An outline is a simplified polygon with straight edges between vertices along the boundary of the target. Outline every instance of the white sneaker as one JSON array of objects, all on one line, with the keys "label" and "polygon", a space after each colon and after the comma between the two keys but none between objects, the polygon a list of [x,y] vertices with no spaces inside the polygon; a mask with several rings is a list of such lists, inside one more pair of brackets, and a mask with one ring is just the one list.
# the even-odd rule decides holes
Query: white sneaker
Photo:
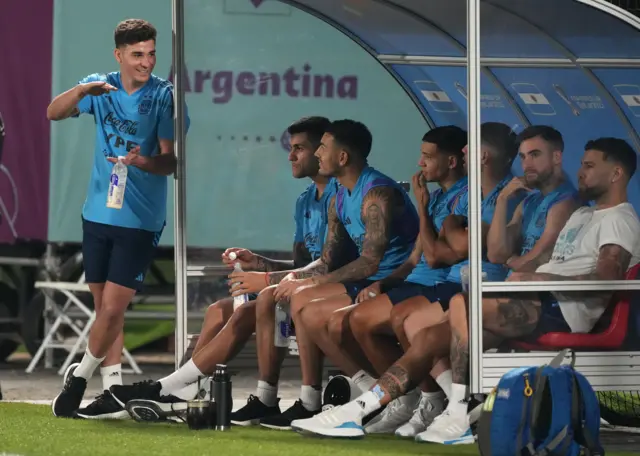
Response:
[{"label": "white sneaker", "polygon": [[318,414],[311,418],[292,421],[291,428],[298,432],[330,437],[354,438],[363,437],[365,434],[362,424],[362,419],[364,415],[363,407],[354,400],[344,405],[330,408]]},{"label": "white sneaker", "polygon": [[414,439],[418,442],[426,442],[439,443],[447,445],[464,444],[471,444],[475,442],[475,438],[470,427],[469,418],[467,414],[452,414],[449,410],[445,410],[442,414],[435,418],[427,430],[417,435]]},{"label": "white sneaker", "polygon": [[397,398],[389,403],[385,409],[377,416],[370,421],[365,427],[365,432],[369,434],[392,434],[401,426],[406,423],[411,419],[413,411],[420,400],[420,392],[416,389],[403,396]]},{"label": "white sneaker", "polygon": [[414,413],[410,420],[396,430],[395,435],[399,437],[413,438],[420,433],[424,432],[431,424],[437,416],[439,416],[444,411],[444,397],[440,400],[434,401],[422,396],[420,402]]}]

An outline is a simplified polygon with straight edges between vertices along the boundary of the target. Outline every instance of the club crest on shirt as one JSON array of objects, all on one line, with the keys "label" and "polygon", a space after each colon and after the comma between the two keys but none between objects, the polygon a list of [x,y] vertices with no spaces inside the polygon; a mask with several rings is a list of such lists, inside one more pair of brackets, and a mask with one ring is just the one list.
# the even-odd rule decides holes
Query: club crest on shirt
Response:
[{"label": "club crest on shirt", "polygon": [[151,112],[152,102],[152,98],[148,97],[145,97],[138,106],[138,111],[140,115],[147,115]]}]

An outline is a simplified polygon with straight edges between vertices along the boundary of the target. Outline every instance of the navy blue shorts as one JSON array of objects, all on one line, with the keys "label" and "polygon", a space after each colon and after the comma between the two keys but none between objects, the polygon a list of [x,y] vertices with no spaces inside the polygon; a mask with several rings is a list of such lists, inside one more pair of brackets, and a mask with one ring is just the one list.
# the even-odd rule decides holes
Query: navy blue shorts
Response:
[{"label": "navy blue shorts", "polygon": [[353,301],[357,297],[360,291],[376,282],[365,278],[364,280],[345,282],[342,283],[345,288],[347,293]]},{"label": "navy blue shorts", "polygon": [[83,219],[83,238],[82,247],[85,272],[85,279],[87,283],[104,283],[108,281],[125,287],[139,291],[152,260],[162,232],[155,232],[139,229],[121,227],[93,222]]},{"label": "navy blue shorts", "polygon": [[541,304],[541,314],[537,325],[534,331],[526,338],[534,340],[545,334],[553,332],[571,333],[572,331],[564,318],[556,298],[551,292],[540,292],[539,297]]},{"label": "navy blue shorts", "polygon": [[451,298],[462,291],[462,287],[460,283],[448,282],[439,283],[434,286],[425,286],[412,282],[404,282],[397,286],[385,292],[393,305],[395,305],[414,297],[421,296],[433,303],[437,301],[445,312],[449,307],[449,302]]}]

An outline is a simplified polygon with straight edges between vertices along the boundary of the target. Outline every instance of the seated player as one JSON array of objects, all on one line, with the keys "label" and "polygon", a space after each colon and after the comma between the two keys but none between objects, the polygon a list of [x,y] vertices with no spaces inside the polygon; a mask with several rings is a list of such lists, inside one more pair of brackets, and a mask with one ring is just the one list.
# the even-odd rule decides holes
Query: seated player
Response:
[{"label": "seated player", "polygon": [[[444,409],[445,395],[450,397],[452,377],[447,358],[434,361],[433,369],[421,385],[421,400],[417,407],[410,408],[408,402],[402,397],[371,421],[366,428],[367,433],[377,432],[394,433],[403,437],[413,437],[424,430]],[[485,233],[491,221],[497,197],[512,179],[510,168],[517,152],[516,136],[508,126],[502,123],[488,122],[481,125],[481,163],[482,217]],[[423,328],[433,326],[447,320],[449,296],[409,296],[394,305],[390,313],[393,332],[406,351],[412,343],[413,336]],[[461,269],[468,264],[468,234],[466,228],[468,205],[468,194],[466,186],[453,210],[453,215],[448,216],[443,223],[439,240],[456,253],[453,257],[457,260],[446,271],[445,284],[455,284],[452,290],[461,291]],[[358,339],[362,344],[374,328],[367,328],[366,323],[377,317],[368,311],[368,306],[360,305],[352,313],[352,319],[365,312],[365,318],[360,318],[360,323],[353,321],[353,328],[358,334]],[[493,264],[484,258],[483,269],[488,281],[503,281],[508,270],[501,265]],[[371,345],[367,355],[372,356],[383,351],[383,339],[378,338],[377,345]],[[517,203],[511,203],[508,208],[512,214]],[[387,369],[396,360],[388,359]],[[466,156],[469,148],[465,146],[462,153]],[[439,392],[433,380],[444,390]],[[387,344],[394,343],[387,338]],[[425,239],[421,229],[421,239]],[[437,288],[442,288],[444,284],[439,284]],[[388,295],[393,295],[394,289]]]},{"label": "seated player", "polygon": [[[640,222],[633,208],[627,201],[627,186],[637,167],[636,152],[623,140],[611,137],[587,142],[578,179],[580,195],[586,200],[595,202],[594,206],[580,208],[574,212],[559,236],[550,261],[539,267],[536,273],[513,273],[509,281],[580,280],[622,280],[627,270],[640,262]],[[383,375],[373,388],[355,400],[306,420],[292,422],[293,429],[326,436],[358,437],[363,435],[362,418],[410,390],[427,374],[433,360],[450,352],[454,382],[448,408],[415,440],[449,444],[473,443],[465,398],[469,358],[466,294],[460,294],[451,299],[449,322],[424,329],[417,334],[409,351]],[[543,292],[539,293],[519,293],[518,298],[498,297],[483,297],[484,349],[491,348],[504,339],[533,336],[553,331],[590,332],[605,310],[614,292]]]},{"label": "seated player", "polygon": [[[239,282],[232,290],[234,295],[259,291],[269,283],[276,284],[295,268],[301,268],[319,258],[326,232],[327,209],[328,203],[337,191],[337,182],[333,179],[318,174],[318,163],[314,153],[330,121],[322,117],[302,118],[289,127],[291,149],[289,155],[294,179],[310,177],[313,182],[297,199],[295,211],[296,227],[293,250],[294,262],[281,262],[268,259],[244,249],[228,249],[223,256],[223,262],[230,264],[229,253],[233,250],[244,269],[252,269],[257,271],[230,274],[230,282]],[[110,393],[117,403],[126,407],[133,417],[139,420],[151,420],[162,419],[186,408],[186,400],[193,399],[197,393],[197,379],[213,373],[216,364],[225,363],[238,353],[256,329],[256,301],[252,300],[233,310],[233,298],[227,298],[212,305],[207,311],[200,336],[191,359],[174,373],[154,383],[145,382],[113,388]],[[273,345],[273,331],[269,342]]]},{"label": "seated player", "polygon": [[362,390],[366,390],[375,380],[355,362],[339,353],[335,356],[326,350],[325,342],[331,342],[326,333],[323,342],[309,338],[315,321],[326,321],[334,310],[351,304],[361,290],[376,281],[385,278],[405,262],[411,253],[419,230],[417,213],[408,195],[395,181],[369,166],[367,162],[372,142],[371,134],[364,124],[351,120],[334,121],[325,134],[316,155],[319,159],[321,175],[336,177],[341,186],[329,209],[328,232],[321,260],[328,263],[352,241],[357,247],[359,256],[353,261],[327,274],[281,282],[275,292],[276,299],[290,298],[291,312],[296,328],[296,334],[302,369],[302,385],[300,402],[279,415],[260,420],[262,425],[284,429],[288,429],[292,420],[313,416],[321,410],[322,353],[328,354],[334,361],[341,360],[340,366]]},{"label": "seated player", "polygon": [[[420,160],[418,164],[421,169],[413,178],[413,188],[417,203],[421,228],[411,256],[397,269],[387,277],[374,283],[360,292],[356,300],[358,304],[332,312],[327,328],[324,322],[317,320],[317,326],[312,328],[311,338],[322,344],[321,333],[328,331],[330,340],[335,346],[327,355],[339,350],[358,362],[360,350],[366,355],[366,361],[359,366],[364,369],[368,360],[377,374],[381,374],[402,355],[402,349],[398,345],[391,326],[390,315],[394,305],[412,298],[426,302],[439,302],[446,310],[450,298],[461,290],[460,282],[446,282],[450,265],[459,262],[462,258],[446,244],[441,235],[442,222],[452,212],[467,189],[467,182],[463,162],[463,150],[467,142],[467,132],[456,126],[443,126],[431,130],[422,137]],[[400,425],[409,420],[420,399],[418,390],[413,394],[406,395],[398,400],[397,406],[389,408],[367,425],[367,433],[393,432]],[[437,415],[443,411],[444,397],[436,385],[424,385],[425,395],[434,396],[432,412]],[[401,422],[394,424],[383,418],[388,417],[391,409]],[[429,195],[426,181],[439,184],[439,188]],[[335,363],[340,363],[339,359],[331,360]],[[329,342],[324,342],[325,350]]]},{"label": "seated player", "polygon": [[[524,177],[515,177],[500,194],[497,201],[493,220],[487,236],[487,256],[491,262],[507,264],[511,270],[521,272],[534,272],[538,266],[547,262],[560,232],[574,210],[581,205],[575,188],[562,169],[562,160],[564,145],[562,134],[550,126],[532,126],[521,132],[518,138],[520,145],[519,155],[524,173]],[[507,206],[510,200],[525,193],[525,197],[510,220],[507,216]]]}]

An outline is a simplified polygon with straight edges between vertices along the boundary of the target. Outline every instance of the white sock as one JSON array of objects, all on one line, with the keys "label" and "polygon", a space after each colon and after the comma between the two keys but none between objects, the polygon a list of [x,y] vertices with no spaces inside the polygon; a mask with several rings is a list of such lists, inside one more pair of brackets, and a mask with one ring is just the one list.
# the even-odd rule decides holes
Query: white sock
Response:
[{"label": "white sock", "polygon": [[92,376],[97,367],[101,364],[105,357],[97,358],[93,356],[87,346],[87,348],[79,366],[74,370],[73,376],[83,378],[89,380]]},{"label": "white sock", "polygon": [[317,389],[312,386],[306,385],[302,385],[300,398],[305,409],[309,411],[316,411],[320,410],[321,406],[321,389]]},{"label": "white sock", "polygon": [[447,397],[450,398],[452,393],[451,393],[453,381],[452,380],[452,373],[451,369],[450,369],[443,372],[435,379],[437,384],[441,387]]},{"label": "white sock", "polygon": [[380,403],[380,397],[374,391],[368,391],[363,394],[354,400],[361,406],[363,410],[364,416],[366,416],[382,407]]},{"label": "white sock", "polygon": [[435,405],[439,405],[444,403],[445,397],[444,393],[439,391],[434,393],[435,392],[426,392],[422,391],[421,394],[421,398],[423,398],[428,402]]},{"label": "white sock", "polygon": [[100,372],[102,379],[103,389],[108,391],[112,385],[122,385],[121,363],[113,365],[100,368]]},{"label": "white sock", "polygon": [[160,394],[163,395],[168,395],[173,394],[178,391],[193,383],[197,383],[199,377],[206,377],[197,367],[192,360],[190,360],[172,374],[159,380],[162,387]]},{"label": "white sock", "polygon": [[[175,396],[186,401],[195,399],[199,392],[198,383],[197,381],[190,384],[179,390],[172,393]],[[200,382],[200,388],[205,387],[205,390],[207,385],[208,386],[207,377]]]},{"label": "white sock", "polygon": [[278,385],[272,385],[267,382],[259,380],[257,386],[256,395],[261,402],[268,407],[273,407],[276,405],[277,401]]},{"label": "white sock", "polygon": [[360,370],[351,378],[354,383],[363,393],[370,390],[375,384],[376,380],[363,370]]},{"label": "white sock", "polygon": [[449,403],[447,409],[453,414],[466,414],[467,410],[467,403],[463,401],[465,401],[467,394],[467,385],[458,384],[452,383],[451,395],[449,399]]}]

